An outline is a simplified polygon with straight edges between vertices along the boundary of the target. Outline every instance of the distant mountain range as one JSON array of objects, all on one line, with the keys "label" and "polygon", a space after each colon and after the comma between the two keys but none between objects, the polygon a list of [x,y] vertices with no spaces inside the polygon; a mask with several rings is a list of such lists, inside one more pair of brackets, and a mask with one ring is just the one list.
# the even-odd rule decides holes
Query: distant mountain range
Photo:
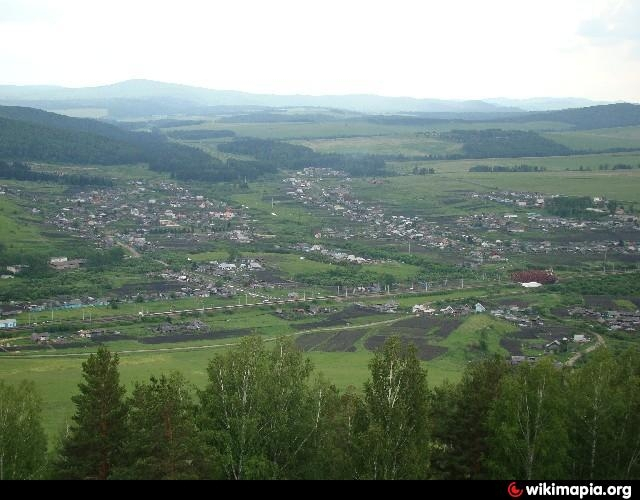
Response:
[{"label": "distant mountain range", "polygon": [[373,95],[329,95],[325,96],[256,94],[226,90],[217,90],[146,80],[130,80],[110,85],[81,88],[71,88],[52,86],[24,86],[0,85],[0,104],[26,106],[54,111],[76,108],[99,108],[107,110],[108,116],[116,119],[158,115],[164,116],[194,114],[208,115],[221,112],[220,107],[262,108],[305,107],[341,109],[361,113],[482,113],[503,114],[582,107],[602,103],[576,98],[559,99],[555,98],[462,100],[419,99],[408,97],[388,97]]}]

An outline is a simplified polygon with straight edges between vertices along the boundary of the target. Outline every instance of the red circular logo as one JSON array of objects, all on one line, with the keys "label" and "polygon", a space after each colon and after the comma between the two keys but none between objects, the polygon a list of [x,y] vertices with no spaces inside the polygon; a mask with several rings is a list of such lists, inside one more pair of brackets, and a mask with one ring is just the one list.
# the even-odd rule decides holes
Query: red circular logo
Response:
[{"label": "red circular logo", "polygon": [[523,493],[523,490],[518,488],[515,481],[509,484],[507,489],[508,493],[512,498],[516,498],[520,497]]}]

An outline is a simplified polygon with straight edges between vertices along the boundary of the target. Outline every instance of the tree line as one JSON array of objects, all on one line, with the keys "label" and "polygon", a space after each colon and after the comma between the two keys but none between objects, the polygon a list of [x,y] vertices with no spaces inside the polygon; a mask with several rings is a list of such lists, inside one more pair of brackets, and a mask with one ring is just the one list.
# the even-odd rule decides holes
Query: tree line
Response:
[{"label": "tree line", "polygon": [[56,173],[33,171],[29,165],[18,162],[8,163],[10,162],[0,161],[0,179],[7,179],[54,183],[77,186],[91,186],[112,187],[114,182],[104,177],[72,173],[58,174]]},{"label": "tree line", "polygon": [[195,391],[178,372],[136,383],[129,396],[119,378],[119,357],[102,346],[83,363],[79,393],[72,397],[76,413],[48,461],[41,423],[41,403],[31,383],[14,387],[0,382],[0,449],[3,478],[118,479],[450,479],[520,478],[589,479],[636,479],[640,477],[640,357],[637,350],[614,355],[602,347],[579,369],[559,369],[548,360],[511,366],[498,356],[469,364],[460,382],[428,388],[426,369],[419,363],[413,346],[402,343],[398,337],[390,337],[369,363],[370,376],[360,392],[352,388],[340,391],[321,375],[315,377],[311,364],[290,340],[280,339],[269,349],[259,337],[247,337],[237,346],[212,358],[207,369],[207,384]]},{"label": "tree line", "polygon": [[441,138],[462,144],[463,150],[467,158],[495,158],[561,156],[569,155],[573,153],[572,149],[546,138],[535,132],[518,130],[487,129],[485,130],[453,130],[446,134],[442,134]]},{"label": "tree line", "polygon": [[517,172],[542,172],[546,171],[546,168],[542,166],[537,166],[525,164],[519,164],[521,165],[507,166],[502,166],[498,165],[494,166],[484,165],[476,165],[469,168],[469,172],[508,172],[512,173]]},{"label": "tree line", "polygon": [[253,138],[238,138],[231,142],[222,143],[217,146],[218,150],[226,153],[248,155],[255,157],[259,162],[282,169],[293,170],[311,166],[331,168],[342,171],[354,176],[376,176],[385,175],[386,162],[381,157],[369,154],[355,155],[317,153],[312,149],[304,146],[291,144],[281,141]]}]

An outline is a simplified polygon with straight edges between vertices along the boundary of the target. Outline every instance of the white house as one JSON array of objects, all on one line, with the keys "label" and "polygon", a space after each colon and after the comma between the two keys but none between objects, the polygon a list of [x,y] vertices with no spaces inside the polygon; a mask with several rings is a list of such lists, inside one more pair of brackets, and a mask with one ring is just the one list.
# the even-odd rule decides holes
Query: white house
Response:
[{"label": "white house", "polygon": [[486,311],[486,308],[479,302],[475,304],[475,312],[478,313],[482,313]]},{"label": "white house", "polygon": [[0,328],[14,328],[18,325],[16,319],[11,318],[13,319],[10,319],[0,320]]}]

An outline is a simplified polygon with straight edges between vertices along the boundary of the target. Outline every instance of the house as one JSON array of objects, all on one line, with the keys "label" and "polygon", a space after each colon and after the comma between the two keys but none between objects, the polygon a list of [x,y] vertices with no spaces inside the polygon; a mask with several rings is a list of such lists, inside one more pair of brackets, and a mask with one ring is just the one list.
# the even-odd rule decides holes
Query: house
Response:
[{"label": "house", "polygon": [[478,313],[482,313],[486,311],[486,308],[479,302],[475,304],[475,312]]},{"label": "house", "polygon": [[587,341],[584,334],[574,334],[573,341],[573,342],[578,343],[582,343],[587,342]]},{"label": "house", "polygon": [[556,352],[560,350],[562,345],[560,341],[556,339],[551,342],[546,344],[544,347],[545,351],[556,351]]},{"label": "house", "polygon": [[0,320],[0,328],[14,328],[18,325],[16,319],[10,318],[12,319],[8,319]]},{"label": "house", "polygon": [[222,263],[218,265],[218,267],[219,269],[225,271],[231,271],[236,270],[237,267],[236,264],[230,263]]},{"label": "house", "polygon": [[417,304],[412,307],[412,313],[417,314],[422,313],[431,315],[435,313],[437,311],[433,308],[432,308],[426,304]]},{"label": "house", "polygon": [[49,339],[50,334],[46,332],[42,333],[32,333],[31,338],[32,341],[37,343],[38,342],[47,342]]},{"label": "house", "polygon": [[454,308],[451,306],[447,306],[446,308],[440,309],[440,312],[444,314],[454,314],[455,312]]}]

